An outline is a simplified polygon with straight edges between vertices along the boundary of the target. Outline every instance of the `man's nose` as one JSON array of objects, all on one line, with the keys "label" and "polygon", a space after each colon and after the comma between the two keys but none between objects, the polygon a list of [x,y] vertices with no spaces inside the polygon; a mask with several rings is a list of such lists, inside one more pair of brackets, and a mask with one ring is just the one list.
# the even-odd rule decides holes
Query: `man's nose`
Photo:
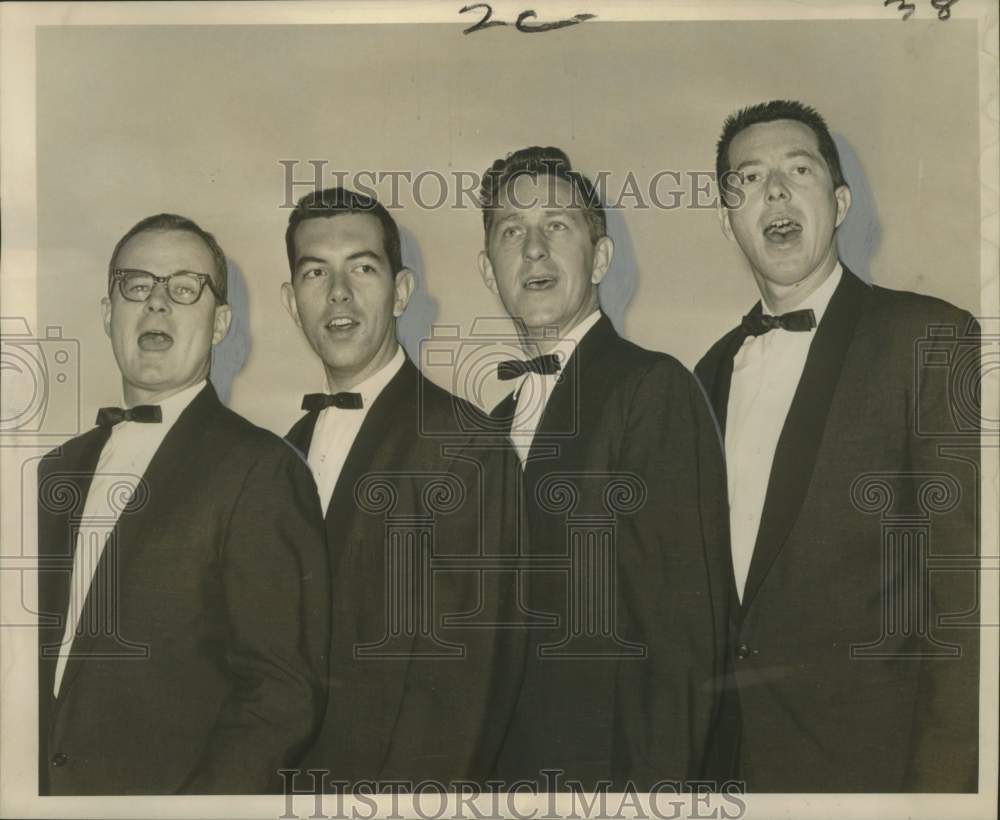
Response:
[{"label": "man's nose", "polygon": [[528,228],[523,249],[523,255],[526,260],[533,261],[538,261],[547,257],[548,255],[546,238],[541,230],[534,228]]},{"label": "man's nose", "polygon": [[146,311],[157,313],[166,313],[172,311],[172,304],[167,287],[167,283],[163,282],[156,282],[153,285],[145,305]]},{"label": "man's nose", "polygon": [[776,172],[769,175],[767,179],[766,192],[767,201],[777,201],[789,199],[789,192],[784,175],[779,172]]},{"label": "man's nose", "polygon": [[337,303],[351,301],[352,295],[350,283],[347,276],[337,273],[331,273],[328,294],[329,301]]}]

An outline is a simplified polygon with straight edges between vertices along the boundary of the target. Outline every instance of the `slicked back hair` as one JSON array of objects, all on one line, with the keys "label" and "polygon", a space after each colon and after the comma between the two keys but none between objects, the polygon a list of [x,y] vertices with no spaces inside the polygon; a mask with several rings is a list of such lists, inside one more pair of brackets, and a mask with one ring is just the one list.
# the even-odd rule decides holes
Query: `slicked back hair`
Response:
[{"label": "slicked back hair", "polygon": [[753,125],[782,120],[792,120],[808,126],[816,136],[820,153],[826,164],[832,179],[834,189],[847,184],[842,171],[838,150],[825,121],[815,109],[797,101],[789,100],[774,100],[744,108],[726,118],[716,149],[716,172],[719,185],[722,190],[724,175],[731,170],[728,156],[730,145],[737,135]]},{"label": "slicked back hair", "polygon": [[541,175],[546,175],[566,181],[571,186],[573,204],[582,208],[590,230],[593,244],[606,234],[606,216],[594,185],[585,175],[573,170],[568,156],[560,148],[532,146],[518,150],[494,161],[483,177],[479,195],[480,205],[482,209],[486,244],[488,245],[492,225],[502,196],[519,176],[526,175],[536,178]]},{"label": "slicked back hair", "polygon": [[384,250],[394,277],[403,267],[401,253],[400,233],[397,224],[386,208],[373,197],[344,188],[337,187],[312,192],[300,198],[290,216],[285,236],[286,247],[290,270],[294,273],[295,259],[295,231],[304,220],[319,218],[334,218],[341,215],[353,213],[369,214],[376,217],[382,226]]},{"label": "slicked back hair", "polygon": [[138,234],[150,231],[166,232],[173,231],[182,231],[194,234],[202,239],[211,251],[215,265],[213,274],[215,290],[221,304],[227,304],[227,264],[225,255],[214,236],[203,229],[191,219],[173,213],[161,213],[141,220],[128,230],[115,246],[110,259],[108,269],[108,291],[110,296],[114,284],[113,276],[118,255],[126,243]]}]

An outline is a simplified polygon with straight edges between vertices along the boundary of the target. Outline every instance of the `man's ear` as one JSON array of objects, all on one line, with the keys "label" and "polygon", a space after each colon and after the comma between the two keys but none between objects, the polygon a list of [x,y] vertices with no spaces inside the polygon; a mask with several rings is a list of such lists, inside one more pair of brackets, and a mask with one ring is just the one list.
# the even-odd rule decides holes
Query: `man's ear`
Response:
[{"label": "man's ear", "polygon": [[486,251],[482,249],[478,256],[478,265],[481,275],[486,286],[489,290],[495,294],[499,294],[497,283],[493,268]]},{"label": "man's ear", "polygon": [[214,345],[218,344],[224,339],[228,332],[230,326],[232,315],[231,307],[227,304],[222,304],[215,307],[212,343]]},{"label": "man's ear", "polygon": [[111,315],[112,309],[110,297],[105,297],[101,298],[102,319],[104,328],[106,335],[111,336]]},{"label": "man's ear", "polygon": [[600,283],[606,274],[609,268],[613,257],[614,249],[613,240],[607,236],[603,236],[595,243],[594,250],[591,281],[595,285]]},{"label": "man's ear", "polygon": [[718,206],[718,216],[723,234],[730,240],[735,239],[730,219],[730,209],[720,199]]},{"label": "man's ear", "polygon": [[393,316],[399,318],[405,310],[415,288],[416,283],[414,274],[410,269],[403,267],[395,274],[395,298],[393,308]]},{"label": "man's ear", "polygon": [[281,285],[281,300],[283,305],[295,323],[298,328],[302,327],[298,312],[294,289],[291,283],[286,281]]},{"label": "man's ear", "polygon": [[837,188],[834,193],[837,204],[837,215],[835,227],[839,227],[845,219],[851,205],[852,199],[850,188],[845,184]]}]

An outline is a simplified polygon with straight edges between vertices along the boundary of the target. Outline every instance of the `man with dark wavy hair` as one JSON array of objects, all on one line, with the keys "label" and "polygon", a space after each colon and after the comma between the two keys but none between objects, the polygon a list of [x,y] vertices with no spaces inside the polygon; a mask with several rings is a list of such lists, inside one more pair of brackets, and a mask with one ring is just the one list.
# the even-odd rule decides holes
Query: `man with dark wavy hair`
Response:
[{"label": "man with dark wavy hair", "polygon": [[720,209],[723,232],[739,245],[762,297],[739,324],[712,347],[696,368],[724,428],[735,582],[728,684],[714,759],[715,772],[737,776],[756,792],[823,792],[976,791],[977,774],[978,649],[975,572],[927,572],[927,555],[976,561],[977,549],[978,447],[978,396],[969,395],[972,423],[965,424],[947,380],[962,349],[978,375],[978,326],[968,313],[936,298],[867,285],[838,260],[836,236],[852,201],[833,140],[820,114],[799,102],[779,100],[748,107],[726,120],[716,153],[720,185],[731,193]]},{"label": "man with dark wavy hair", "polygon": [[285,236],[291,279],[281,287],[285,307],[308,341],[323,368],[325,389],[302,400],[305,412],[286,436],[305,455],[316,477],[332,559],[333,622],[330,653],[330,698],[325,723],[304,764],[356,789],[358,783],[435,781],[450,789],[459,781],[483,781],[488,775],[512,701],[509,677],[519,664],[518,647],[498,624],[511,619],[499,572],[477,572],[477,560],[495,560],[515,548],[516,464],[506,441],[477,425],[481,413],[423,377],[396,339],[396,320],[405,310],[414,285],[414,275],[402,262],[399,230],[391,214],[374,198],[340,187],[306,194],[291,212]]},{"label": "man with dark wavy hair", "polygon": [[[611,779],[647,788],[659,780],[683,780],[699,776],[716,704],[714,680],[721,671],[728,572],[721,445],[705,397],[693,376],[670,355],[643,349],[620,337],[600,308],[598,286],[607,273],[614,249],[595,189],[558,148],[529,147],[497,160],[485,175],[481,193],[486,244],[478,260],[484,281],[516,324],[523,356],[500,364],[499,377],[510,381],[513,391],[492,413],[506,428],[522,460],[529,549],[522,558],[520,604],[529,628],[529,649],[514,716],[496,772],[507,783],[527,779],[542,788],[564,788],[573,780],[590,790]],[[559,783],[552,782],[544,770],[560,770]]]}]

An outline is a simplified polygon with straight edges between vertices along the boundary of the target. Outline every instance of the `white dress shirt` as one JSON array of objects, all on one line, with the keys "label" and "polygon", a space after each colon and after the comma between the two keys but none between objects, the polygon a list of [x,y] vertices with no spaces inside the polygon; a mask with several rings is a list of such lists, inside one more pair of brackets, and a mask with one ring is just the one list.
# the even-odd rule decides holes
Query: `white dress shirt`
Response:
[{"label": "white dress shirt", "polygon": [[88,593],[108,538],[114,530],[121,513],[172,426],[207,382],[203,380],[160,402],[162,419],[160,423],[122,422],[115,425],[100,454],[88,492],[76,539],[66,623],[55,674],[53,694],[57,697]]},{"label": "white dress shirt", "polygon": [[[523,376],[516,390],[515,400],[516,404],[510,435],[511,440],[523,466],[527,461],[534,437],[552,392],[560,378],[560,373],[543,375],[538,373],[530,372]],[[560,359],[560,372],[565,370],[579,343],[585,335],[598,321],[601,315],[599,310],[595,310],[560,339],[551,352]]]},{"label": "white dress shirt", "polygon": [[[839,262],[828,278],[795,309],[813,309],[817,327],[809,331],[788,331],[779,327],[757,337],[748,337],[734,358],[733,372],[727,408],[725,443],[730,511],[732,558],[737,587],[742,600],[760,523],[776,447],[802,374],[812,340],[842,275]],[[764,302],[764,313],[773,313]]]},{"label": "white dress shirt", "polygon": [[319,413],[308,452],[308,462],[313,473],[324,515],[328,507],[344,464],[372,404],[404,364],[405,356],[401,347],[397,345],[396,353],[389,363],[350,390],[362,395],[362,409],[325,408]]}]

